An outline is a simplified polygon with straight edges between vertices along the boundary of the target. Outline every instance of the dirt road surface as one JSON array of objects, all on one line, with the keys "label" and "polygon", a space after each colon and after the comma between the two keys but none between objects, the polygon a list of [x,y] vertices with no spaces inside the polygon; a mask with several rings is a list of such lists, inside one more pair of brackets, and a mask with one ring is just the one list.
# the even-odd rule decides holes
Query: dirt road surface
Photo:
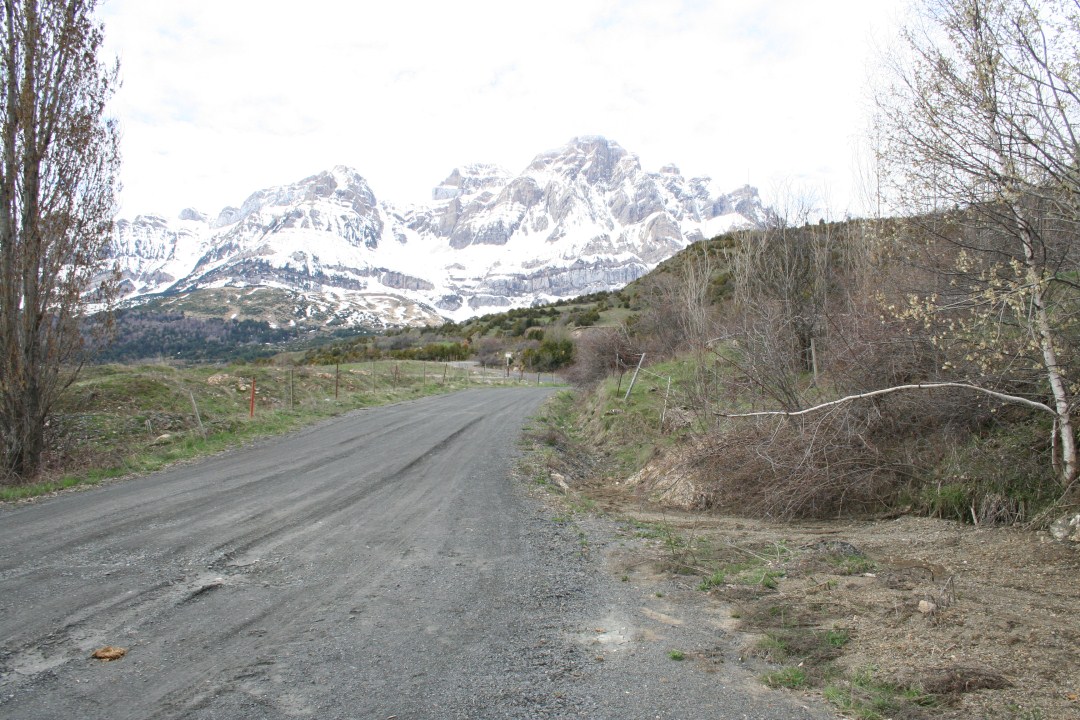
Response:
[{"label": "dirt road surface", "polygon": [[[0,509],[0,717],[5,718],[515,718],[826,718],[829,713],[793,695],[764,689],[752,673],[733,662],[724,623],[651,603],[651,597],[612,576],[578,526],[553,520],[552,511],[510,477],[520,431],[549,390],[476,390],[355,413],[319,427],[135,480]],[[106,645],[127,650],[122,658],[106,662],[90,655]]]}]

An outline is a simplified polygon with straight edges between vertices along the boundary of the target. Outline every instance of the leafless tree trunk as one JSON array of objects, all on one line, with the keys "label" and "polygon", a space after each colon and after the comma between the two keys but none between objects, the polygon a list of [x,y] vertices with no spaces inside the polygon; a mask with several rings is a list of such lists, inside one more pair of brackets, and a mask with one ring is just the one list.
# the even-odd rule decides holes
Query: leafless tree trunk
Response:
[{"label": "leafless tree trunk", "polygon": [[[0,154],[0,434],[1,472],[10,479],[26,479],[36,472],[44,446],[44,423],[56,399],[74,377],[71,366],[82,346],[82,322],[89,303],[107,301],[112,277],[105,274],[119,160],[116,124],[103,119],[104,107],[116,84],[116,69],[106,69],[98,60],[103,28],[92,17],[97,0],[4,0],[0,44]],[[87,295],[99,283],[97,296]]]}]

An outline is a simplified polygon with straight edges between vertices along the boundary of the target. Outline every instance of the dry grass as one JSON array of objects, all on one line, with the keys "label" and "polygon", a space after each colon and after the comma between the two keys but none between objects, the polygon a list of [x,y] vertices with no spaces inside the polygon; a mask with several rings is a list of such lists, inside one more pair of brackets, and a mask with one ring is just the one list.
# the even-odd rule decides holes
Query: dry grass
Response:
[{"label": "dry grass", "polygon": [[[624,510],[630,529],[662,525],[695,548],[695,563],[705,572],[727,569],[720,580],[701,574],[702,590],[686,594],[682,601],[702,603],[729,614],[742,634],[736,639],[743,655],[759,658],[771,666],[768,675],[793,666],[803,671],[802,689],[823,694],[848,716],[870,718],[1025,720],[1080,717],[1080,631],[1073,620],[1080,615],[1080,596],[1071,590],[1080,567],[1080,549],[1051,540],[1044,534],[1005,528],[976,527],[937,519],[908,517],[886,521],[831,521],[779,523],[639,508],[631,493],[624,493]],[[648,564],[656,581],[662,583],[673,543],[656,543],[651,550],[621,551],[618,568]],[[747,582],[762,576],[765,569],[774,583]],[[933,603],[933,609],[920,611],[920,601]],[[639,573],[633,580],[642,583],[651,573]]]}]

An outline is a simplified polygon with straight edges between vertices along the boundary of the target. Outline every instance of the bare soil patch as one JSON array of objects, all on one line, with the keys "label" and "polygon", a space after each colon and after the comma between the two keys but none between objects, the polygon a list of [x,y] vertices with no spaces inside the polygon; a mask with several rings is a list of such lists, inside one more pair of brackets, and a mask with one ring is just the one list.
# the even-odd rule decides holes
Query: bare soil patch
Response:
[{"label": "bare soil patch", "polygon": [[621,517],[650,543],[620,550],[612,559],[612,571],[639,582],[679,575],[700,587],[699,600],[731,614],[733,628],[744,633],[744,652],[767,663],[766,683],[825,695],[842,715],[863,718],[997,718],[1023,720],[1080,718],[1080,546],[1060,543],[1043,533],[1000,527],[980,527],[915,516],[888,520],[778,523],[667,510],[643,503],[625,484],[607,480],[576,487],[599,510]]}]

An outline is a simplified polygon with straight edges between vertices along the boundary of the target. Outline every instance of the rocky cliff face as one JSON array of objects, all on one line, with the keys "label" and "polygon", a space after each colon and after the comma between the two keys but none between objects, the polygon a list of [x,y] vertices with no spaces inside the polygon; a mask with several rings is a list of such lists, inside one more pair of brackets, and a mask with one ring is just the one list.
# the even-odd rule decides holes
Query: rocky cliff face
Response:
[{"label": "rocky cliff face", "polygon": [[118,221],[114,253],[124,272],[124,290],[129,300],[162,294],[190,293],[206,288],[260,286],[280,288],[310,298],[338,293],[342,302],[361,302],[370,309],[375,297],[391,298],[394,311],[386,322],[400,320],[403,302],[423,309],[408,316],[418,323],[442,316],[458,319],[499,308],[520,306],[624,286],[693,241],[739,227],[758,226],[766,217],[755,189],[748,187],[721,194],[708,178],[684,179],[674,165],[646,173],[635,155],[604,137],[581,137],[558,149],[540,154],[518,176],[492,165],[469,165],[456,169],[433,190],[431,204],[403,209],[379,200],[357,171],[340,166],[292,184],[254,192],[239,208],[227,207],[212,220],[194,209],[185,210],[175,222],[148,216]]}]

